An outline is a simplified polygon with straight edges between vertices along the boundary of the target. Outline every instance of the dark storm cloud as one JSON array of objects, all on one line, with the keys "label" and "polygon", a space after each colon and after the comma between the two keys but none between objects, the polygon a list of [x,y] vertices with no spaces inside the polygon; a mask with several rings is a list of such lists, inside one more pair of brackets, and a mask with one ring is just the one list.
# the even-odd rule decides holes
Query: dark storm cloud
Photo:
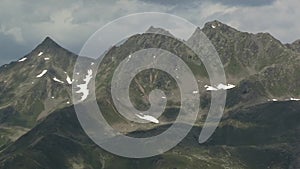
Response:
[{"label": "dark storm cloud", "polygon": [[18,43],[11,39],[11,37],[7,35],[0,35],[0,53],[1,51],[0,60],[0,65],[2,65],[8,63],[12,61],[16,61],[16,59],[21,57],[27,53],[30,52],[31,44],[26,46],[27,45],[22,45]]},{"label": "dark storm cloud", "polygon": [[250,6],[254,7],[259,6],[271,5],[277,0],[213,0],[213,2],[217,2],[221,3],[225,5],[232,6]]},{"label": "dark storm cloud", "polygon": [[247,6],[251,7],[260,6],[270,5],[276,1],[277,0],[140,0],[147,3],[154,3],[162,5],[179,6],[186,6],[195,7],[192,5],[200,4],[206,2],[220,3],[224,5],[231,6]]}]

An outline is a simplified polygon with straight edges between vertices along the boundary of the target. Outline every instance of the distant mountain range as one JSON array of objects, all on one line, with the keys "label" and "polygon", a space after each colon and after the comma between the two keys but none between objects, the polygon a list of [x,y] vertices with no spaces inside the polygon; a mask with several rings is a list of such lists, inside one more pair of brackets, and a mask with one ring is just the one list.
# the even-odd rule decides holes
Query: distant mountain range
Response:
[{"label": "distant mountain range", "polygon": [[[208,76],[204,66],[195,53],[174,38],[172,34],[160,28],[150,27],[145,33],[132,36],[120,45],[112,47],[106,54],[95,77],[96,81],[96,96],[104,116],[112,126],[125,134],[136,137],[143,137],[159,133],[167,129],[179,112],[180,102],[179,90],[174,79],[169,75],[154,68],[137,74],[130,87],[130,98],[136,108],[142,110],[149,108],[148,94],[151,90],[158,88],[164,91],[168,100],[166,110],[159,119],[159,123],[137,124],[126,119],[116,112],[110,93],[110,82],[115,69],[128,56],[138,50],[148,48],[159,48],[167,50],[182,58],[192,70],[198,82],[201,99],[201,111],[196,123],[186,138],[175,148],[161,155],[144,159],[129,159],[116,156],[103,150],[91,141],[83,131],[77,119],[71,98],[73,70],[77,55],[63,48],[48,37],[32,51],[17,61],[0,67],[0,168],[7,169],[64,169],[68,168],[77,169],[144,169],[226,168],[241,168],[254,169],[278,168],[295,169],[300,168],[300,122],[300,88],[300,72],[300,40],[290,44],[283,44],[268,33],[261,33],[255,34],[239,31],[218,21],[213,21],[205,24],[202,30],[198,27],[186,43],[196,47],[200,45],[199,32],[205,33],[215,47],[224,65],[227,81],[235,87],[227,90],[226,108],[221,123],[212,137],[204,144],[198,144],[198,137],[209,108],[211,92],[206,87],[210,85]],[[170,37],[157,34],[151,34],[163,32]]]}]

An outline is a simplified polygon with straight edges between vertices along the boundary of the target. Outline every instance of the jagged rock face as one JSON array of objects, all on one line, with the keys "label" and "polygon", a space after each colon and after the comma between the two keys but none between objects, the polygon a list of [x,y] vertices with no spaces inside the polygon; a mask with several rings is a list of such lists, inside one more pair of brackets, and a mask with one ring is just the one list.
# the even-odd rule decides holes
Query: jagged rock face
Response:
[{"label": "jagged rock face", "polygon": [[[149,132],[165,131],[167,125],[175,119],[180,105],[179,89],[172,77],[164,72],[152,69],[142,72],[135,77],[130,87],[130,98],[136,108],[146,110],[150,107],[148,97],[151,90],[158,88],[165,91],[168,100],[167,109],[159,120],[164,123],[155,125],[151,124],[136,126],[116,112],[110,94],[110,84],[113,73],[122,60],[134,52],[146,48],[161,48],[171,52],[182,58],[192,70],[198,82],[201,96],[201,111],[196,125],[188,136],[178,147],[163,155],[143,160],[133,160],[117,157],[102,150],[91,142],[84,133],[78,123],[73,107],[66,107],[70,103],[71,85],[67,77],[72,78],[73,68],[77,56],[61,47],[48,37],[31,52],[18,61],[0,67],[0,126],[5,125],[10,129],[0,127],[0,134],[4,133],[16,126],[27,127],[22,129],[23,133],[34,127],[31,131],[8,147],[0,146],[0,167],[11,168],[63,168],[179,168],[219,168],[226,166],[232,168],[280,168],[297,167],[298,163],[295,157],[300,146],[294,141],[299,138],[298,125],[300,107],[298,101],[290,101],[291,97],[298,98],[300,94],[298,87],[300,83],[299,78],[300,66],[298,48],[298,42],[288,45],[284,45],[267,33],[253,34],[239,31],[220,22],[214,21],[206,24],[202,29],[197,28],[187,42],[194,46],[198,46],[200,32],[205,33],[217,50],[224,65],[228,83],[233,83],[237,87],[228,90],[226,108],[223,120],[213,137],[203,146],[197,144],[197,138],[210,103],[210,93],[204,86],[209,84],[209,78],[204,66],[197,56],[190,49],[173,37],[169,32],[159,28],[150,27],[146,33],[132,36],[120,45],[112,47],[106,54],[99,68],[96,78],[96,92],[97,100],[105,117],[115,128],[122,129],[122,132],[131,135],[139,134],[147,136]],[[169,36],[157,35],[151,33],[167,34]],[[268,100],[275,99],[280,102],[269,102]],[[4,142],[0,138],[0,145]]]},{"label": "jagged rock face", "polygon": [[165,30],[161,28],[156,28],[152,26],[144,33],[153,33],[165,35],[172,37],[174,37],[170,32]]},{"label": "jagged rock face", "polygon": [[[0,68],[0,88],[3,94],[0,100],[0,105],[3,112],[0,119],[2,123],[13,123],[24,126],[33,126],[37,120],[41,119],[54,110],[66,106],[70,101],[71,86],[67,80],[67,76],[72,77],[73,67],[77,56],[66,50],[61,47],[48,37],[30,53],[19,60],[8,65],[5,65]],[[203,29],[197,28],[192,36],[189,38],[188,43],[195,44],[199,43],[198,35],[200,31],[205,33],[217,50],[224,65],[227,78],[229,82],[237,84],[241,81],[246,79],[257,86],[262,86],[262,89],[253,89],[253,91],[262,91],[254,95],[263,98],[274,97],[274,96],[283,98],[296,97],[300,95],[300,91],[297,87],[300,82],[296,79],[300,63],[296,58],[300,55],[290,50],[270,35],[266,33],[253,34],[241,32],[222,23],[217,21],[206,23]],[[161,48],[170,51],[179,56],[191,67],[199,82],[199,88],[205,93],[203,86],[209,83],[208,76],[202,63],[193,52],[173,38],[169,32],[159,28],[150,27],[146,32],[161,33],[167,34],[168,36],[148,34],[136,35],[128,39],[121,45],[110,49],[107,53],[99,70],[97,77],[97,97],[101,100],[107,100],[110,79],[114,70],[122,60],[130,54],[141,49],[153,47],[154,48]],[[148,100],[137,96],[146,94],[140,92],[138,85],[146,89],[146,93],[159,84],[164,85],[164,79],[169,77],[161,74],[156,71],[149,72],[145,71],[144,74],[139,75],[136,82],[143,81],[142,84],[133,84],[132,91],[137,94],[132,96],[141,108],[145,109],[149,104]],[[150,85],[146,84],[147,80],[156,75],[158,81]],[[176,92],[176,85],[169,86],[169,93]],[[251,102],[254,97],[243,99]],[[173,98],[175,103],[180,100],[177,98]],[[28,122],[28,115],[32,116]],[[13,113],[5,113],[9,111]]]},{"label": "jagged rock face", "polygon": [[[251,33],[241,32],[217,21],[206,23],[203,29],[198,28],[194,34],[190,39],[197,35],[197,31],[203,31],[211,41],[214,46],[218,52],[223,63],[228,77],[238,78],[241,79],[246,76],[258,73],[266,67],[270,66],[274,64],[282,64],[280,63],[291,61],[295,59],[295,54],[286,48],[283,44],[267,33],[249,34]],[[198,43],[196,41],[192,43]]]},{"label": "jagged rock face", "polygon": [[[1,111],[4,112],[8,111],[11,113],[2,113],[0,120],[1,124],[12,124],[20,126],[32,127],[37,121],[39,119],[45,116],[55,109],[68,105],[65,103],[70,102],[71,86],[67,81],[67,75],[72,79],[73,66],[77,56],[61,47],[51,39],[48,36],[44,41],[33,50],[18,61],[2,66],[0,70],[0,84],[1,94],[0,103]],[[62,82],[55,81],[56,78],[62,81]]]},{"label": "jagged rock face", "polygon": [[[226,75],[228,80],[234,83],[238,83],[246,79],[252,81],[251,83],[255,83],[262,87],[265,92],[265,97],[278,97],[285,98],[296,97],[300,95],[298,88],[299,84],[297,79],[300,66],[299,55],[296,51],[291,50],[269,34],[267,33],[263,33],[253,34],[245,32],[241,32],[224,24],[217,21],[206,23],[203,29],[198,28],[188,41],[193,44],[199,43],[198,37],[200,31],[205,33],[217,50],[224,65]],[[257,91],[262,89],[256,89]]]},{"label": "jagged rock face", "polygon": [[[162,35],[155,35],[146,33],[141,35],[136,35],[129,38],[126,42],[121,45],[117,47],[113,47],[105,56],[99,68],[96,80],[97,84],[97,98],[103,98],[107,99],[110,94],[106,92],[110,91],[110,84],[112,76],[118,65],[127,57],[131,54],[135,52],[143,49],[152,48],[160,48],[171,52],[175,54],[187,63],[191,68],[197,79],[201,79],[207,81],[207,73],[203,65],[200,60],[195,54],[192,50],[178,40],[174,38]],[[176,90],[178,90],[178,86],[176,85],[174,80],[170,76],[163,72],[158,70],[147,70],[137,75],[133,81],[131,89],[134,94],[133,95],[132,99],[143,99],[139,96],[147,94],[156,87],[160,86],[164,91],[168,90],[170,94]],[[173,102],[178,102],[178,98],[174,98]],[[204,84],[201,89],[204,89]],[[142,91],[140,87],[143,87]],[[148,104],[146,100],[145,104]]]}]

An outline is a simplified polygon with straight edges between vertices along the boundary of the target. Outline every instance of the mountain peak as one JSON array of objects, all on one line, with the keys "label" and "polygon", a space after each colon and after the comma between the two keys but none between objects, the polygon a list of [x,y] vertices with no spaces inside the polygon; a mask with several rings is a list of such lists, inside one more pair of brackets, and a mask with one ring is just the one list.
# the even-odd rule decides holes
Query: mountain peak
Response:
[{"label": "mountain peak", "polygon": [[197,41],[197,39],[202,32],[211,39],[212,37],[217,35],[218,34],[222,33],[223,34],[232,35],[238,32],[240,32],[239,31],[217,20],[216,20],[209,22],[205,23],[204,27],[202,29],[198,27],[196,29],[192,35],[191,34],[190,40],[192,40],[192,39]]},{"label": "mountain peak", "polygon": [[54,56],[59,56],[61,59],[61,57],[66,55],[67,56],[75,56],[75,54],[74,54],[68,50],[64,48],[57,43],[51,38],[48,36],[30,52],[28,57],[31,58],[33,56],[39,56],[43,54],[44,53],[50,54]]},{"label": "mountain peak", "polygon": [[237,31],[237,30],[217,20],[213,20],[215,21],[208,22],[205,24],[203,30],[205,30],[210,29],[208,30],[215,29],[219,29],[223,31],[228,31],[232,32],[233,31]]},{"label": "mountain peak", "polygon": [[36,52],[40,52],[42,51],[46,52],[46,51],[50,52],[54,52],[60,50],[58,51],[63,51],[67,50],[62,47],[51,38],[48,36],[33,50],[36,54]]},{"label": "mountain peak", "polygon": [[298,40],[297,40],[290,44],[286,44],[286,48],[287,47],[292,50],[296,52],[300,53],[300,39]]},{"label": "mountain peak", "polygon": [[300,39],[297,40],[292,43],[292,44],[296,45],[300,45]]},{"label": "mountain peak", "polygon": [[44,42],[55,42],[51,37],[47,36],[43,41]]},{"label": "mountain peak", "polygon": [[55,41],[48,36],[42,41],[43,42],[39,45],[37,46],[55,47],[60,47]]},{"label": "mountain peak", "polygon": [[170,32],[162,28],[157,28],[153,26],[150,26],[146,32],[147,33],[153,33],[167,35],[173,37],[174,37]]}]

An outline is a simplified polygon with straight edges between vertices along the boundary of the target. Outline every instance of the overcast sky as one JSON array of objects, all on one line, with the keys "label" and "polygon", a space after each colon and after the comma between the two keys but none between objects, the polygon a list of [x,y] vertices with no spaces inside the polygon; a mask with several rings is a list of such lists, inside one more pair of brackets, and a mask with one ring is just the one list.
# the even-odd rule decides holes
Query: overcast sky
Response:
[{"label": "overcast sky", "polygon": [[0,3],[0,65],[16,60],[29,52],[47,36],[49,36],[64,47],[76,53],[78,53],[86,40],[98,29],[107,23],[122,16],[138,12],[164,12],[183,17],[199,27],[203,27],[204,23],[214,20],[218,20],[242,31],[246,31],[254,33],[261,32],[268,32],[284,43],[292,42],[297,39],[300,39],[300,24],[299,20],[300,16],[300,0],[67,0],[63,1],[13,0],[1,0]]}]

